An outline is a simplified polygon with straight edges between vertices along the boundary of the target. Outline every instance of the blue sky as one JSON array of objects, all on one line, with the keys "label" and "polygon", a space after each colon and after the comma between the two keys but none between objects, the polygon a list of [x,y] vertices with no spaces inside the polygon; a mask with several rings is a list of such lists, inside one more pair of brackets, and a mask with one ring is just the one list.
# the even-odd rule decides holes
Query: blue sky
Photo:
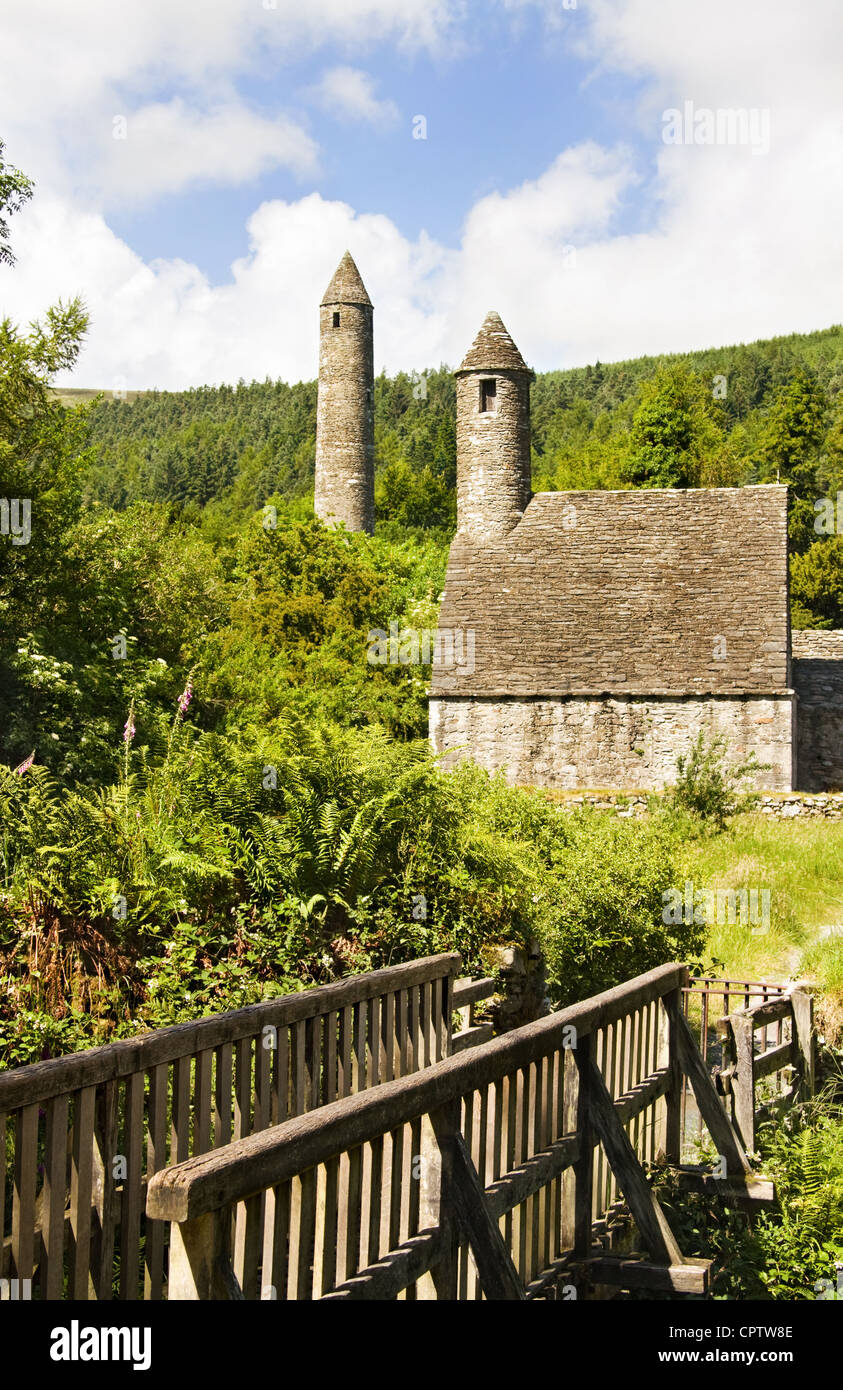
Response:
[{"label": "blue sky", "polygon": [[[381,99],[394,101],[400,113],[395,121],[362,125],[320,108],[312,93],[325,69],[348,62],[347,45],[328,46],[263,77],[251,76],[237,85],[241,95],[254,109],[271,114],[283,92],[283,106],[303,122],[323,150],[321,175],[305,180],[279,168],[236,188],[195,188],[176,198],[160,198],[148,207],[117,207],[110,212],[110,225],[144,259],[179,257],[195,262],[216,285],[229,282],[232,261],[249,249],[245,223],[255,204],[272,199],[295,200],[307,187],[350,204],[360,213],[385,213],[408,239],[423,229],[448,245],[456,245],[467,210],[481,197],[538,177],[563,147],[591,138],[607,145],[630,137],[628,114],[637,83],[616,74],[592,75],[593,64],[574,53],[570,40],[582,26],[582,10],[566,10],[560,30],[550,32],[538,11],[515,16],[491,11],[470,25],[461,50],[452,54],[404,53],[385,43],[368,53],[365,67]],[[634,190],[618,221],[619,230],[630,230],[647,211],[643,190]],[[427,118],[427,139],[411,139],[412,118],[421,113]],[[168,100],[178,88],[160,89],[159,99]],[[646,141],[638,139],[639,150],[646,159]]]},{"label": "blue sky", "polygon": [[[109,0],[5,0],[0,66],[0,129],[8,159],[36,178],[37,197],[15,221],[16,268],[0,272],[0,311],[25,322],[60,297],[81,294],[92,314],[89,338],[73,380],[79,385],[171,388],[247,378],[312,379],[316,374],[318,300],[345,248],[352,250],[375,305],[375,364],[391,371],[458,362],[490,307],[498,310],[530,363],[540,370],[807,331],[843,320],[839,227],[843,221],[843,127],[838,96],[843,50],[843,9],[838,0],[708,0],[704,6],[652,0],[437,0],[151,0],[116,11]],[[734,140],[716,123],[730,112],[757,123]],[[668,138],[672,111],[691,109],[678,138]],[[426,118],[427,139],[413,139],[413,117]]]}]

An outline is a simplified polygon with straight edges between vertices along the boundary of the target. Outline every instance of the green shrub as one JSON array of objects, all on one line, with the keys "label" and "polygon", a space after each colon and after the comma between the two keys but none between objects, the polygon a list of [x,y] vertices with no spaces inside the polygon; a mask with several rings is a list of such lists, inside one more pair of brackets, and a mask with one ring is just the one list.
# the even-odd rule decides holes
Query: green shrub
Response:
[{"label": "green shrub", "polygon": [[757,804],[757,793],[740,790],[741,783],[770,766],[759,763],[754,753],[738,763],[728,761],[728,741],[718,734],[709,740],[701,729],[688,755],[679,755],[676,762],[677,778],[667,800],[674,809],[719,832],[725,829],[731,816],[750,810]]}]

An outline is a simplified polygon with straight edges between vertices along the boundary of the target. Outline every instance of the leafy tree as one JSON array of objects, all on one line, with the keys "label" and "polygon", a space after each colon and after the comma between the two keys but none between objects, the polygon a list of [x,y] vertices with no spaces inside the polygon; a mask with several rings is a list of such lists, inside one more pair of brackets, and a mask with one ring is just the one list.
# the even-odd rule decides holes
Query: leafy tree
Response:
[{"label": "leafy tree", "polygon": [[836,535],[813,543],[807,551],[793,556],[790,564],[791,578],[792,621],[797,628],[843,629],[843,536]]},{"label": "leafy tree", "polygon": [[33,185],[31,180],[19,170],[5,163],[4,156],[5,143],[0,138],[0,264],[13,265],[15,260],[9,241],[8,216],[18,212],[31,197],[33,192]]},{"label": "leafy tree", "polygon": [[689,487],[699,482],[704,457],[723,449],[724,439],[714,400],[700,378],[681,363],[660,368],[654,378],[643,386],[633,420],[630,439],[631,451],[625,470],[626,478],[636,486],[661,487]]},{"label": "leafy tree", "polygon": [[804,551],[813,542],[815,513],[813,504],[818,495],[818,477],[819,451],[825,435],[826,400],[815,376],[801,366],[776,397],[758,447],[760,481],[780,481],[790,486],[789,538],[793,550]]}]

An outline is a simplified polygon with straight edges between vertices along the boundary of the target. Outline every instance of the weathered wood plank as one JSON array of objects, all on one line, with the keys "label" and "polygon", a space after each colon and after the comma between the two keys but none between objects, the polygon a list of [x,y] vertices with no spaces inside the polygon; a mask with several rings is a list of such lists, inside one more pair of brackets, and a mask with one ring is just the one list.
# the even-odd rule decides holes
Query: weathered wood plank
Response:
[{"label": "weathered wood plank", "polygon": [[[167,1162],[166,1144],[167,1138],[168,1070],[167,1064],[160,1064],[151,1070],[149,1078],[149,1097],[147,1163],[147,1179],[165,1167]],[[145,1226],[144,1275],[144,1299],[149,1300],[161,1300],[163,1293],[163,1272],[165,1223],[147,1218]]]},{"label": "weathered wood plank", "polygon": [[774,1182],[759,1175],[749,1174],[718,1177],[713,1173],[703,1169],[682,1166],[673,1168],[679,1187],[685,1190],[715,1194],[723,1200],[742,1209],[754,1210],[759,1207],[771,1207],[775,1205],[776,1198]]},{"label": "weathered wood plank", "polygon": [[785,1041],[777,1046],[755,1057],[753,1070],[756,1081],[763,1077],[793,1064],[793,1042]]},{"label": "weathered wood plank", "polygon": [[[35,1219],[39,1108],[36,1104],[23,1107],[16,1118],[12,1216],[12,1233],[13,1273],[20,1281],[33,1279],[36,1260]],[[5,1167],[5,1151],[3,1158]]]},{"label": "weathered wood plank", "polygon": [[463,978],[454,980],[453,984],[452,1005],[452,1010],[461,1009],[472,1003],[484,1000],[492,996],[495,991],[495,981],[490,976],[479,979]]},{"label": "weathered wood plank", "polygon": [[123,1140],[126,1175],[122,1187],[121,1212],[120,1298],[132,1302],[138,1298],[140,1242],[140,1225],[142,1208],[144,1116],[144,1077],[142,1073],[128,1077],[126,1084],[124,1129]]},{"label": "weathered wood plank", "polygon": [[583,1263],[588,1279],[595,1284],[610,1285],[632,1290],[643,1289],[655,1291],[702,1295],[709,1291],[712,1260],[684,1257],[680,1263],[671,1265],[660,1265],[637,1259],[624,1257],[601,1256],[590,1258]]},{"label": "weathered wood plank", "polygon": [[469,1241],[486,1298],[491,1301],[524,1301],[524,1287],[511,1256],[502,1239],[499,1228],[486,1203],[485,1195],[462,1135],[454,1128],[449,1113],[440,1111],[431,1118],[440,1145],[446,1181],[443,1191],[443,1202],[455,1212],[458,1225]]},{"label": "weathered wood plank", "polygon": [[74,1100],[74,1113],[72,1143],[70,1220],[72,1236],[70,1278],[70,1298],[87,1301],[90,1293],[91,1233],[93,1150],[96,1086],[89,1086],[76,1093]]},{"label": "weathered wood plank", "polygon": [[[221,1197],[233,1201],[284,1180],[306,1167],[367,1141],[472,1090],[496,1080],[560,1045],[566,1028],[574,1026],[582,1040],[609,1015],[623,1016],[626,998],[639,998],[649,991],[667,988],[681,977],[682,966],[666,966],[627,984],[624,991],[612,990],[492,1040],[482,1049],[474,1049],[408,1076],[369,1089],[228,1147],[224,1152],[193,1159],[154,1178],[150,1186],[150,1211],[167,1219],[187,1220],[206,1203],[214,1204]],[[724,1124],[728,1125],[708,1077],[704,1077]]]},{"label": "weathered wood plank", "polygon": [[684,1263],[681,1254],[665,1217],[648,1184],[642,1168],[615,1111],[613,1104],[597,1066],[592,1061],[590,1065],[588,1103],[593,1125],[602,1143],[618,1183],[651,1257],[657,1263],[676,1265]]},{"label": "weathered wood plank", "polygon": [[118,1201],[114,1168],[118,1149],[119,1097],[120,1083],[114,1080],[100,1088],[97,1105],[98,1121],[95,1126],[94,1160],[94,1203],[97,1212],[98,1226],[92,1236],[92,1268],[95,1272],[96,1295],[99,1300],[111,1300],[113,1285],[114,1249]]},{"label": "weathered wood plank", "polygon": [[[41,1270],[41,1294],[43,1299],[54,1300],[62,1298],[64,1287],[64,1242],[67,1187],[68,1101],[65,1095],[47,1101],[42,1237],[43,1243],[43,1266]],[[3,1200],[2,1180],[5,1173],[5,1145],[0,1162],[0,1204]],[[5,1139],[4,1125],[0,1122],[0,1143]],[[2,1244],[2,1215],[0,1215],[0,1244]]]},{"label": "weathered wood plank", "polygon": [[171,1128],[171,1162],[180,1163],[188,1158],[190,1139],[190,1102],[192,1057],[184,1057],[176,1060],[173,1067]]},{"label": "weathered wood plank", "polygon": [[194,1120],[193,1153],[203,1153],[211,1150],[212,1072],[214,1052],[210,1049],[205,1049],[196,1057],[195,1074]]},{"label": "weathered wood plank", "polygon": [[815,1094],[816,1080],[815,1043],[813,1017],[813,998],[806,990],[794,989],[790,996],[793,1015],[794,1056],[797,1061],[800,1097],[804,1100],[810,1098]]},{"label": "weathered wood plank", "polygon": [[54,1095],[73,1092],[85,1087],[153,1068],[156,1064],[194,1056],[204,1049],[260,1035],[264,1026],[287,1027],[303,1019],[343,1008],[346,1004],[379,996],[390,990],[456,973],[461,963],[458,953],[449,953],[385,968],[238,1010],[170,1027],[89,1050],[0,1073],[0,1109],[10,1112],[25,1104],[42,1102]]},{"label": "weathered wood plank", "polygon": [[715,1144],[718,1153],[726,1159],[729,1174],[752,1172],[744,1145],[722,1106],[703,1062],[688,1024],[675,1002],[671,1007],[676,1023],[676,1045],[681,1066],[691,1083],[699,1110]]},{"label": "weathered wood plank", "polygon": [[428,1228],[409,1238],[399,1249],[390,1252],[375,1264],[362,1270],[325,1296],[323,1301],[392,1300],[403,1290],[420,1279],[443,1257],[444,1237],[442,1231],[437,1227]]},{"label": "weathered wood plank", "polygon": [[220,1148],[231,1142],[232,1128],[233,1070],[233,1051],[231,1043],[221,1045],[215,1051],[214,1106],[214,1148]]},{"label": "weathered wood plank", "polygon": [[732,1032],[735,1056],[735,1072],[732,1078],[732,1090],[735,1108],[735,1123],[745,1149],[749,1154],[755,1150],[755,1080],[754,1025],[750,1016],[732,1015]]}]

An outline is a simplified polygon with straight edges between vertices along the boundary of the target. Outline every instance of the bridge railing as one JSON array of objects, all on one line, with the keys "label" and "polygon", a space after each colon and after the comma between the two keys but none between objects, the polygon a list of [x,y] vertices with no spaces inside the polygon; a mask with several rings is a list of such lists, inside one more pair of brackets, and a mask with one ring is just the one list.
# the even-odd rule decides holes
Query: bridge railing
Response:
[{"label": "bridge railing", "polygon": [[[704,1071],[682,1014],[681,991],[687,980],[686,967],[673,963],[410,1075],[347,1098],[156,1174],[150,1183],[146,1209],[155,1220],[172,1222],[169,1298],[518,1298],[542,1296],[572,1259],[591,1259],[593,1224],[624,1188],[664,1287],[704,1288],[705,1272],[680,1254],[643,1176],[639,1163],[660,1153],[671,1163],[679,1160],[682,1056],[698,1068],[697,1082],[712,1091],[707,1113],[733,1173],[749,1168]],[[233,1211],[244,1203],[246,1227],[238,1269]]]},{"label": "bridge railing", "polygon": [[[785,985],[767,981],[750,981],[728,977],[693,977],[683,992],[685,1016],[696,1038],[703,1061],[714,1075],[720,1077],[718,1085],[722,1095],[729,1084],[722,1074],[729,1061],[724,1055],[724,1037],[721,1027],[722,1021],[734,1010],[748,1009],[755,1004],[778,998],[785,992]],[[682,1137],[683,1153],[691,1154],[703,1137],[703,1120],[686,1077],[683,1087],[682,1106]],[[778,1040],[782,1040],[781,1030]]]},{"label": "bridge railing", "polygon": [[[725,1093],[730,1096],[734,1123],[748,1152],[755,1151],[757,1124],[778,1106],[813,1095],[815,1080],[813,997],[806,989],[794,986],[777,996],[725,1016],[717,1023],[723,1042],[723,1062],[721,1077]],[[773,1093],[760,1100],[758,1083],[769,1076],[775,1078],[765,1087]]]},{"label": "bridge railing", "polygon": [[[211,1151],[379,1083],[433,1064],[450,1053],[452,983],[461,965],[459,954],[444,954],[349,978],[332,984],[0,1074],[0,1277],[13,1278],[40,1298],[161,1299],[166,1277],[168,1223],[145,1216],[146,1188],[153,1175],[169,1165]],[[237,1216],[235,1237],[240,1256],[245,1230],[243,1212]]]}]

